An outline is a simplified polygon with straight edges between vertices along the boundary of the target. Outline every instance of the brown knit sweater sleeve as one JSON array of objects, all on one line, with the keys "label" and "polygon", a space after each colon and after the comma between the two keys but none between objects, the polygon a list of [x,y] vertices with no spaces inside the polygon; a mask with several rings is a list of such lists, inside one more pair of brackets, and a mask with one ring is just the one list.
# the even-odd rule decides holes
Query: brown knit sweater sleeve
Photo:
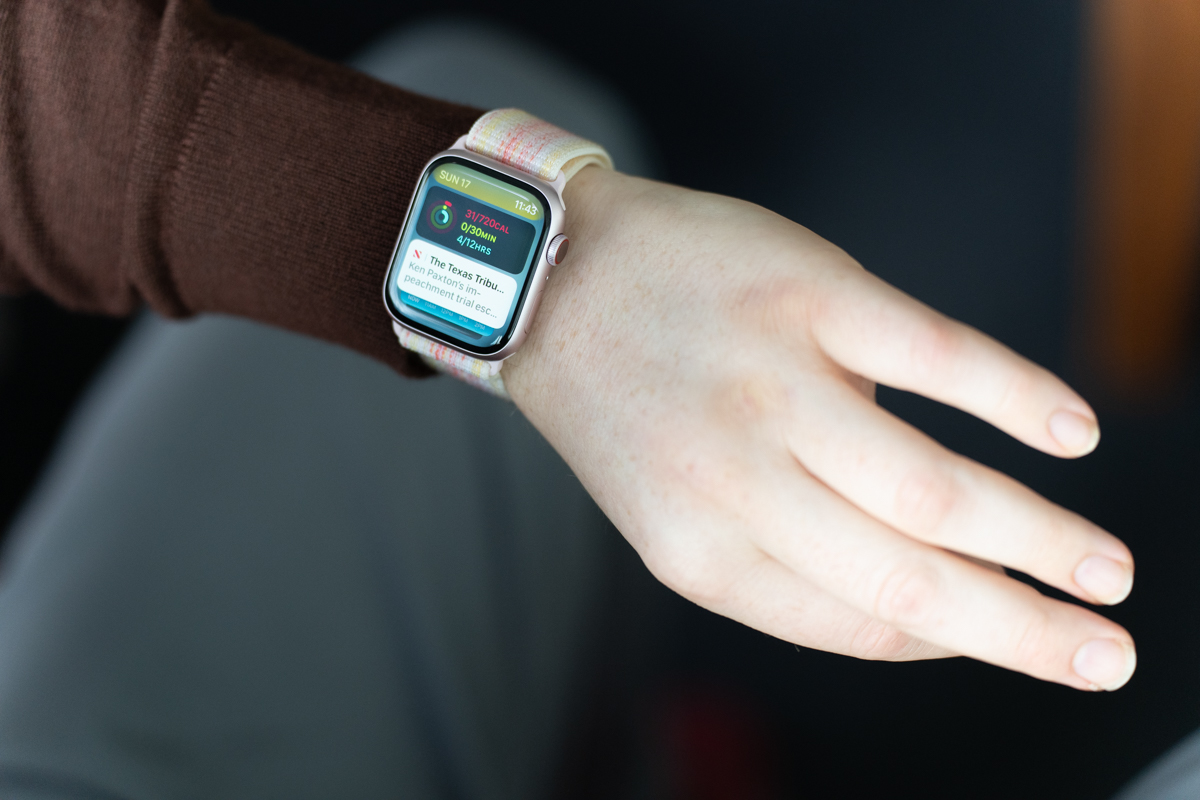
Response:
[{"label": "brown knit sweater sleeve", "polygon": [[480,111],[413,95],[313,57],[211,12],[201,0],[0,0],[0,292],[40,291],[69,308],[125,315],[144,302],[166,316],[180,316],[209,311],[237,314],[349,346],[409,373],[419,370],[396,345],[381,299],[382,274],[421,165],[468,130]]}]

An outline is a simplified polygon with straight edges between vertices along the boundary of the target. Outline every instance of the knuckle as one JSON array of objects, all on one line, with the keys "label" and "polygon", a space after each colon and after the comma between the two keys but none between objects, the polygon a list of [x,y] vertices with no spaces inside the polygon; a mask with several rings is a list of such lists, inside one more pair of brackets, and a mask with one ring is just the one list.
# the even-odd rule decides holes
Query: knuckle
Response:
[{"label": "knuckle", "polygon": [[851,640],[851,654],[859,658],[867,660],[893,661],[906,659],[911,651],[913,640],[911,636],[876,620],[870,620],[861,624]]},{"label": "knuckle", "polygon": [[773,281],[755,291],[748,303],[751,318],[757,321],[771,334],[785,334],[794,330],[805,320],[811,318],[817,299],[809,286],[801,282],[792,280]]},{"label": "knuckle", "polygon": [[937,539],[957,506],[961,503],[963,492],[957,480],[946,472],[938,469],[921,469],[909,473],[901,481],[897,489],[895,500],[895,513],[898,527],[905,532],[931,540]]},{"label": "knuckle", "polygon": [[945,318],[936,317],[922,323],[912,337],[910,357],[912,366],[918,373],[918,377],[926,380],[942,378],[953,371],[960,359],[965,346],[965,338],[963,332],[957,324]]},{"label": "knuckle", "polygon": [[1038,377],[1031,368],[1015,368],[1005,377],[1001,390],[995,400],[995,411],[1001,415],[1008,416],[1020,412],[1034,394],[1038,382]]},{"label": "knuckle", "polygon": [[643,561],[651,573],[665,586],[683,597],[703,605],[718,603],[724,595],[720,578],[719,564],[700,547],[683,548],[660,544],[648,547],[642,554]]},{"label": "knuckle", "polygon": [[1060,565],[1067,564],[1077,559],[1082,546],[1059,520],[1045,518],[1040,524],[1020,533],[1010,542],[1011,555],[1004,560],[1016,569],[1041,573],[1054,572],[1060,569]]},{"label": "knuckle", "polygon": [[717,414],[735,420],[743,426],[756,427],[763,423],[778,419],[786,410],[788,403],[786,390],[778,378],[773,375],[751,375],[730,382],[719,396]]},{"label": "knuckle", "polygon": [[1037,674],[1047,674],[1047,669],[1053,662],[1052,624],[1047,614],[1039,609],[1034,609],[1021,624],[1016,633],[1014,643],[1011,651],[1016,663],[1021,669]]},{"label": "knuckle", "polygon": [[902,565],[891,570],[880,584],[875,601],[874,616],[883,621],[904,627],[915,627],[927,625],[935,613],[942,592],[941,579],[936,569],[926,565]]}]

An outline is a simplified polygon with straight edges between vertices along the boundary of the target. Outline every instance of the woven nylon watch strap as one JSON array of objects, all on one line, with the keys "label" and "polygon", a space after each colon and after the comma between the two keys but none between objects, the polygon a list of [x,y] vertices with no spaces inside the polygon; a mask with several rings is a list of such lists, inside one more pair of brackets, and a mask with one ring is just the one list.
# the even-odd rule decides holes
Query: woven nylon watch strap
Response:
[{"label": "woven nylon watch strap", "polygon": [[[517,109],[499,109],[487,113],[476,121],[465,139],[466,148],[548,181],[554,182],[561,173],[566,182],[585,166],[595,164],[611,169],[613,165],[609,154],[600,146]],[[509,400],[500,372],[503,362],[478,359],[395,324],[394,329],[402,346],[417,353],[430,367]]]},{"label": "woven nylon watch strap", "polygon": [[487,113],[475,122],[466,138],[467,149],[487,156],[551,182],[557,179],[560,170],[568,181],[584,166],[595,163],[612,170],[613,164],[608,153],[600,146],[517,109],[500,109]]}]

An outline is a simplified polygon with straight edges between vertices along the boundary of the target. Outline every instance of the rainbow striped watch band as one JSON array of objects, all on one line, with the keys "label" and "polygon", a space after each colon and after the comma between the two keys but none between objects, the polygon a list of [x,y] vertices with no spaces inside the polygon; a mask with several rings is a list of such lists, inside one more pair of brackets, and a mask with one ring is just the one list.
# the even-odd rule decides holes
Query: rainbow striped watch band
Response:
[{"label": "rainbow striped watch band", "polygon": [[[590,163],[613,169],[612,159],[600,145],[577,136],[518,109],[499,109],[486,113],[476,121],[465,138],[465,148],[553,183],[562,173],[564,183]],[[503,361],[486,361],[469,355],[393,323],[393,327],[402,346],[417,353],[430,367],[509,400],[500,372]]]},{"label": "rainbow striped watch band", "polygon": [[475,122],[466,138],[466,148],[551,182],[562,172],[565,180],[570,180],[580,169],[590,164],[597,164],[610,169],[614,168],[611,157],[600,145],[577,136],[518,109],[498,109],[485,114]]}]

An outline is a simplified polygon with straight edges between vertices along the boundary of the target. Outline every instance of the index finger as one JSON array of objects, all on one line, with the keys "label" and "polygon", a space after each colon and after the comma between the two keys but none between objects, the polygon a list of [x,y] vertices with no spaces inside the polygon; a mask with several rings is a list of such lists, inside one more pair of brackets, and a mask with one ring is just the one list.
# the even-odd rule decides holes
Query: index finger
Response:
[{"label": "index finger", "polygon": [[825,353],[844,368],[884,385],[915,392],[973,414],[1031,446],[1049,454],[1064,457],[1079,457],[1092,451],[1099,442],[1099,426],[1092,408],[1060,379],[985,334],[941,314],[868,273],[848,270],[833,280],[812,314],[812,334]]}]

